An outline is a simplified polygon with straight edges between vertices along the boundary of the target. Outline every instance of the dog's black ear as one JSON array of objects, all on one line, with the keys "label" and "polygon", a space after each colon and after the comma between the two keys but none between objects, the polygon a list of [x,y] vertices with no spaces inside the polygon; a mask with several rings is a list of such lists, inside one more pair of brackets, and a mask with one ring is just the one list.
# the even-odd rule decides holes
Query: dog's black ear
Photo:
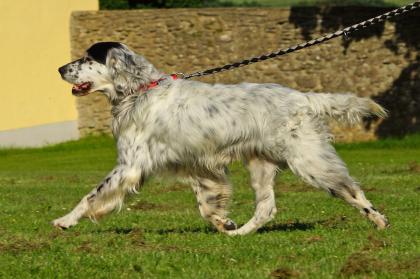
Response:
[{"label": "dog's black ear", "polygon": [[114,71],[115,72],[130,72],[130,73],[135,75],[135,73],[130,71],[135,69],[136,65],[135,58],[135,54],[131,51],[127,49],[113,48],[108,51],[106,59],[106,65],[109,69]]},{"label": "dog's black ear", "polygon": [[126,93],[133,92],[138,90],[140,85],[149,82],[151,72],[148,68],[153,67],[141,56],[136,54],[127,48],[114,48],[109,50],[106,61],[106,65],[109,70],[112,79],[117,92]]},{"label": "dog's black ear", "polygon": [[140,86],[150,83],[151,80],[156,79],[160,74],[153,65],[142,56],[135,53],[123,45],[123,48],[114,48],[109,50],[106,61],[106,65],[108,69],[116,90],[124,94],[136,92],[139,90]]},{"label": "dog's black ear", "polygon": [[99,63],[103,64],[105,65],[109,51],[113,49],[118,49],[123,48],[123,44],[116,42],[100,42],[93,45],[86,51],[89,57],[90,57]]}]

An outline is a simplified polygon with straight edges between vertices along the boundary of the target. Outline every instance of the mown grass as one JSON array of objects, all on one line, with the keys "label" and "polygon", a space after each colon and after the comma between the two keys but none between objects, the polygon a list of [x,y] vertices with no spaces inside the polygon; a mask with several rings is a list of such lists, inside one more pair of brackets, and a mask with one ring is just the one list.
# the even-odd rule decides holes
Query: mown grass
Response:
[{"label": "mown grass", "polygon": [[[338,151],[347,163],[351,172],[363,185],[368,198],[389,216],[392,227],[384,231],[378,231],[354,209],[340,201],[306,185],[286,170],[278,176],[275,188],[279,210],[276,219],[255,234],[233,238],[217,233],[200,218],[192,191],[171,176],[151,178],[140,193],[127,200],[122,212],[113,214],[96,224],[84,220],[76,227],[66,231],[53,229],[49,222],[70,210],[115,164],[115,152],[113,140],[106,137],[95,137],[39,149],[18,150],[14,149],[0,150],[0,278],[7,278],[194,278],[335,278],[340,277],[419,278],[420,250],[420,205],[420,134],[398,140],[387,140],[370,143],[338,145]],[[253,212],[253,194],[249,187],[248,176],[240,164],[233,164],[230,169],[235,191],[230,216],[239,223],[247,222]]]}]

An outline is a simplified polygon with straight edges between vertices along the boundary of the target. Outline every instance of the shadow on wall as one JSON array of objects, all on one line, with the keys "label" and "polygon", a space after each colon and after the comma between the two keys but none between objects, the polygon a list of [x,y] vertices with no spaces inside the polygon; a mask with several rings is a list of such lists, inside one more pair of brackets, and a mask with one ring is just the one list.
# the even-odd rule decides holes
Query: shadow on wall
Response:
[{"label": "shadow on wall", "polygon": [[[413,133],[420,132],[420,54],[418,53],[420,49],[420,39],[418,18],[420,18],[420,11],[416,10],[394,20],[395,28],[395,34],[394,39],[385,41],[385,47],[389,49],[396,54],[405,51],[404,56],[410,63],[407,67],[402,70],[400,75],[387,90],[379,93],[374,99],[389,111],[389,117],[381,123],[376,132],[378,137],[402,136],[408,133]],[[328,33],[351,25],[386,12],[393,8],[372,8],[371,12],[365,7],[292,7],[289,19],[289,21],[299,28],[302,35],[307,41],[319,35],[312,36],[314,32]],[[354,42],[373,37],[382,37],[384,30],[384,23],[380,23],[365,29],[352,33],[347,39],[342,38],[343,51],[345,55],[349,46]],[[367,119],[365,123],[367,127],[372,123]],[[401,45],[405,46],[403,51]],[[338,18],[337,15],[343,15]]]},{"label": "shadow on wall", "polygon": [[[410,16],[402,18],[396,21],[396,34],[395,39],[386,41],[385,45],[395,53],[400,51],[399,47],[401,43],[405,44],[406,50],[405,55],[407,58],[414,55],[415,59],[405,68],[402,71],[400,75],[393,83],[391,87],[376,97],[375,100],[384,105],[390,112],[390,116],[379,127],[377,132],[380,137],[385,137],[390,135],[397,136],[401,136],[408,133],[420,132],[420,56],[419,52],[420,48],[420,35],[418,34],[419,26],[418,19],[420,15],[420,11],[418,9]],[[416,13],[417,17],[412,16]]]}]

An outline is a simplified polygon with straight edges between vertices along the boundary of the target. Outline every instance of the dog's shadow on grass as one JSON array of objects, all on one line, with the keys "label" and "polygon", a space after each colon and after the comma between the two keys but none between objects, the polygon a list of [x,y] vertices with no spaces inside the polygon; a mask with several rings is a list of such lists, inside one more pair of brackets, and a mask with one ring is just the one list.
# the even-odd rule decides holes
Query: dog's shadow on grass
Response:
[{"label": "dog's shadow on grass", "polygon": [[[320,222],[304,222],[294,221],[296,222],[281,223],[277,223],[269,225],[259,229],[256,233],[266,233],[280,231],[303,231],[315,229],[315,225]],[[189,227],[183,228],[163,229],[144,231],[147,232],[162,234],[179,233],[181,234],[184,233],[198,233],[213,234],[218,232],[215,228],[208,226],[204,227]],[[238,224],[238,228],[242,226],[244,224]]]},{"label": "dog's shadow on grass", "polygon": [[265,233],[283,231],[305,231],[314,229],[316,224],[320,223],[318,222],[307,222],[293,221],[295,222],[279,223],[275,223],[261,228],[256,232],[259,233]]},{"label": "dog's shadow on grass", "polygon": [[[262,233],[294,231],[305,231],[314,229],[316,224],[322,224],[326,221],[305,222],[295,221],[294,222],[280,223],[275,223],[264,227],[259,229],[256,233],[262,234]],[[163,235],[168,234],[185,234],[196,233],[213,234],[218,233],[216,229],[210,226],[205,226],[201,227],[185,227],[173,228],[151,229],[142,229],[142,232],[147,233],[151,233]],[[109,230],[119,234],[129,234],[136,230],[135,228],[119,228]],[[238,225],[240,228],[243,224]]]}]

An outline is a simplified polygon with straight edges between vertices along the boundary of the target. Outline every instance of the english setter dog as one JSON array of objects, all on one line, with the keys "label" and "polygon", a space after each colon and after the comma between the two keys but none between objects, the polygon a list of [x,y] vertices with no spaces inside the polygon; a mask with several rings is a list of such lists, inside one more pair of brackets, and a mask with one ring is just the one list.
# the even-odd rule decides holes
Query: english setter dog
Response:
[{"label": "english setter dog", "polygon": [[[348,94],[304,93],[275,84],[263,84],[245,83],[229,85],[223,84],[211,84],[179,78],[164,73],[158,70],[142,56],[135,53],[123,44],[116,42],[100,42],[91,46],[83,57],[59,68],[62,78],[73,85],[72,92],[74,96],[83,96],[98,91],[104,94],[112,105],[112,130],[117,142],[118,162],[114,169],[68,214],[53,221],[53,225],[62,228],[68,228],[77,224],[83,216],[95,220],[121,206],[126,193],[136,193],[147,177],[160,170],[169,169],[180,171],[189,179],[197,199],[200,214],[219,231],[231,235],[243,235],[255,231],[272,219],[276,213],[275,196],[273,190],[274,179],[278,170],[287,166],[308,183],[344,200],[357,209],[381,229],[389,226],[386,217],[377,211],[366,198],[358,184],[349,174],[344,162],[340,159],[330,141],[331,137],[326,124],[328,118],[353,123],[368,115],[386,116],[384,109],[369,98],[361,98]],[[255,214],[248,222],[239,228],[227,215],[227,206],[232,190],[226,174],[226,166],[235,159],[244,161],[250,173],[252,186],[256,196]]]}]

